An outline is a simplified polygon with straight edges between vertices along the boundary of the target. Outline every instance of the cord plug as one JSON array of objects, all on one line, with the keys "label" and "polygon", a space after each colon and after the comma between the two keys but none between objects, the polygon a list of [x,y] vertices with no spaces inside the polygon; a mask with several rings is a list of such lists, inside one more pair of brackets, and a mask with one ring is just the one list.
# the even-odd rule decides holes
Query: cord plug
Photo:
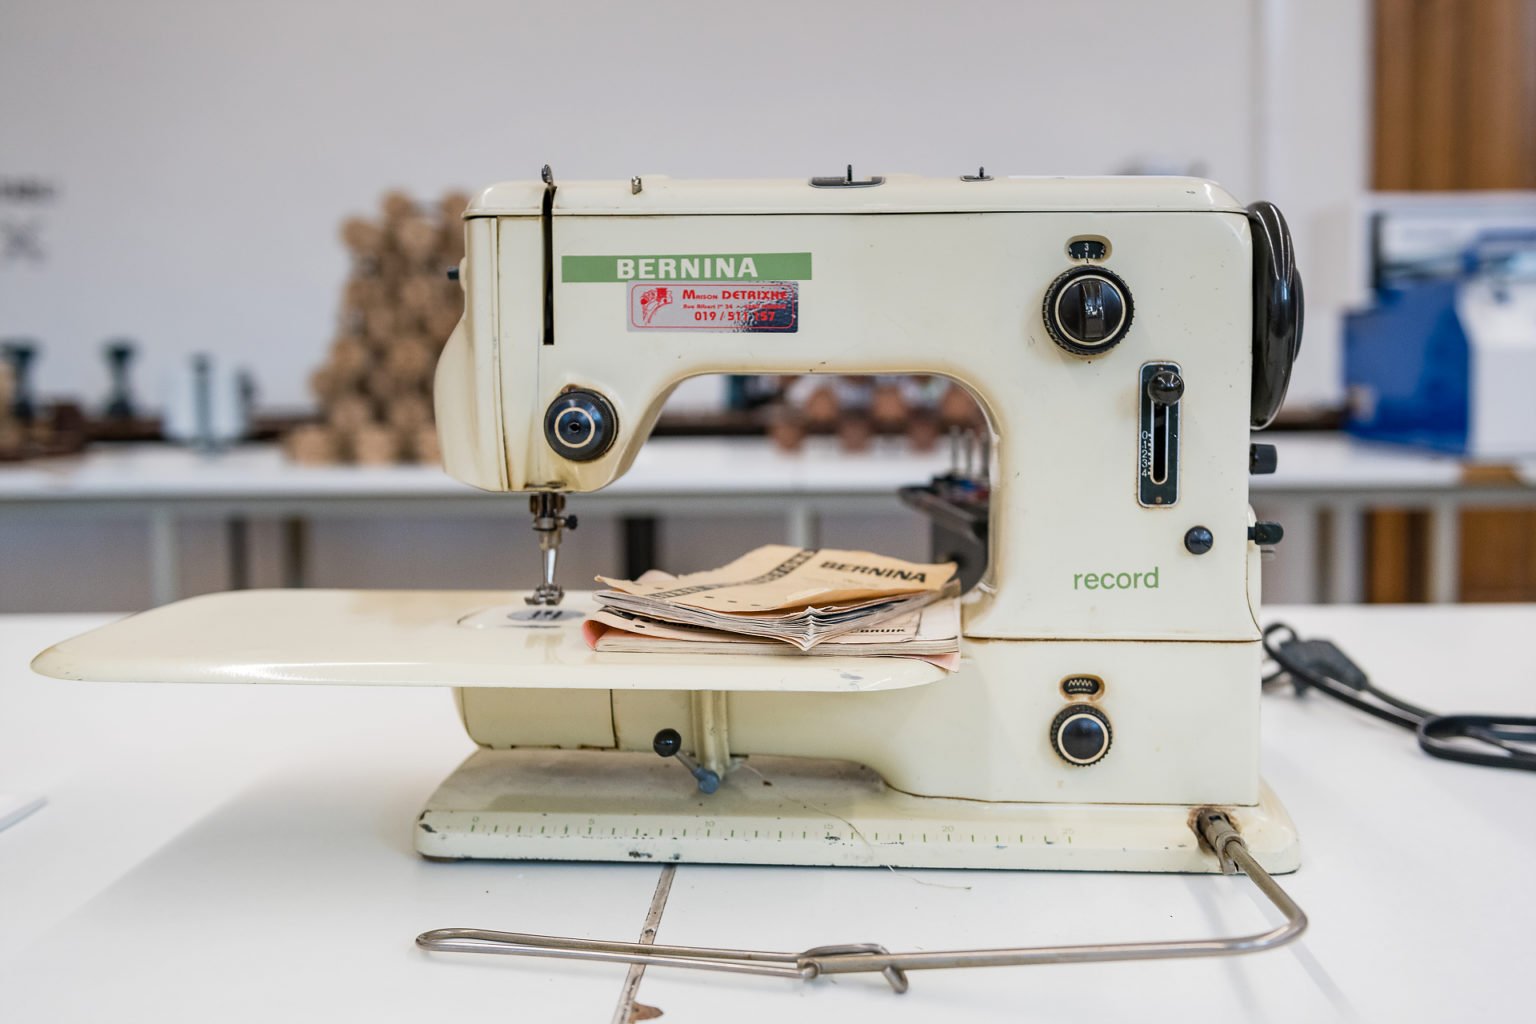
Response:
[{"label": "cord plug", "polygon": [[[1287,669],[1298,694],[1307,688],[1307,682],[1301,673],[1325,677],[1357,691],[1365,691],[1369,685],[1368,675],[1330,640],[1322,639],[1303,640],[1293,637],[1280,643],[1275,650],[1282,659],[1281,666]],[[1290,665],[1302,671],[1291,670]]]}]

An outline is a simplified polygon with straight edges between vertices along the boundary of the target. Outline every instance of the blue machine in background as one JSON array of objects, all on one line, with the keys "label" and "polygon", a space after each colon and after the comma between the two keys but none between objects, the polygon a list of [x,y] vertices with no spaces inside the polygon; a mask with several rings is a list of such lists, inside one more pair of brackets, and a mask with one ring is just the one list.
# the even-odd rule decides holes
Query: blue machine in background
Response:
[{"label": "blue machine in background", "polygon": [[1455,310],[1458,282],[1430,282],[1377,292],[1377,305],[1369,311],[1345,315],[1344,370],[1348,399],[1347,430],[1357,436],[1462,453],[1468,444],[1470,395],[1470,346]]},{"label": "blue machine in background", "polygon": [[[1449,229],[1443,219],[1427,229],[1423,205],[1416,202],[1415,221],[1393,233],[1379,219],[1375,226],[1375,306],[1345,318],[1344,373],[1349,403],[1346,430],[1362,438],[1405,444],[1481,459],[1536,458],[1536,227],[1488,230],[1486,218],[1469,226],[1465,217]],[[1517,212],[1529,217],[1534,197],[1518,197]]]}]

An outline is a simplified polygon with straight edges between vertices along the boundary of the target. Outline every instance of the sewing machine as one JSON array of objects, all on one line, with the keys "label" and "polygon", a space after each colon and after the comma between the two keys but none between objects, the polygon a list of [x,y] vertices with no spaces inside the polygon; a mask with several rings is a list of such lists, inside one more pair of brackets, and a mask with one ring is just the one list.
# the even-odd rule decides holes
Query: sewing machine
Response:
[{"label": "sewing machine", "polygon": [[[1296,830],[1259,776],[1259,554],[1280,532],[1250,514],[1246,476],[1273,469],[1274,449],[1249,442],[1280,406],[1301,332],[1301,294],[1284,222],[1269,204],[1245,208],[1212,182],[1178,178],[862,178],[846,175],[791,181],[516,182],[487,188],[466,210],[465,312],[438,365],[435,400],[446,471],[483,490],[529,492],[544,580],[534,593],[253,591],[198,597],[133,617],[44,651],[34,668],[65,679],[452,686],[476,751],[430,799],[415,826],[416,848],[427,857],[1215,872],[1223,860],[1190,824],[1203,808],[1220,808],[1269,871],[1298,866]],[[962,668],[951,675],[922,661],[843,657],[598,654],[579,639],[590,594],[562,591],[556,557],[573,524],[566,497],[605,487],[629,468],[673,387],[693,374],[724,373],[942,373],[968,386],[990,417],[988,568],[963,605]]]}]

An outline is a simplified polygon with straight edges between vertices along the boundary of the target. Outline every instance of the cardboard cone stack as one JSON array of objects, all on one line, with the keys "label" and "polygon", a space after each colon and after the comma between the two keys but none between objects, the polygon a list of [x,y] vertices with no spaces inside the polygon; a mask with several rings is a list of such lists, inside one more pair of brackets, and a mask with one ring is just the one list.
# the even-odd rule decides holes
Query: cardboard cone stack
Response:
[{"label": "cardboard cone stack", "polygon": [[0,456],[12,451],[19,451],[24,440],[22,426],[18,420],[14,417],[12,407],[15,396],[15,384],[13,371],[8,364],[0,361]]},{"label": "cardboard cone stack", "polygon": [[323,363],[310,377],[311,389],[320,406],[319,422],[302,425],[289,433],[284,442],[289,458],[304,464],[354,463],[379,466],[408,460],[435,464],[441,457],[433,421],[432,378],[442,348],[461,315],[464,300],[459,285],[445,274],[463,258],[462,213],[470,197],[453,191],[434,204],[424,204],[401,192],[392,192],[383,197],[378,218],[351,217],[341,225],[340,237],[351,259],[351,272],[343,290],[337,333]]},{"label": "cardboard cone stack", "polygon": [[917,451],[930,451],[950,429],[977,430],[985,427],[985,417],[976,401],[967,390],[943,378],[924,375],[832,377],[804,376],[790,379],[768,413],[768,435],[784,451],[800,450],[808,434],[835,434],[842,449],[849,452],[867,451],[877,437],[901,437]]}]

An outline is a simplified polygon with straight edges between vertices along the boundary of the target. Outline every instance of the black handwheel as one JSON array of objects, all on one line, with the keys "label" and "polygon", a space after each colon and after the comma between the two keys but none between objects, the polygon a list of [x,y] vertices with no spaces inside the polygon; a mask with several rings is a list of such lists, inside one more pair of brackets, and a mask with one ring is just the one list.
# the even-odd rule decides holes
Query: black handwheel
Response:
[{"label": "black handwheel", "polygon": [[1247,206],[1253,249],[1253,357],[1250,422],[1254,430],[1269,426],[1284,400],[1301,342],[1304,316],[1303,284],[1296,266],[1292,239],[1284,217],[1274,204],[1261,201]]}]

